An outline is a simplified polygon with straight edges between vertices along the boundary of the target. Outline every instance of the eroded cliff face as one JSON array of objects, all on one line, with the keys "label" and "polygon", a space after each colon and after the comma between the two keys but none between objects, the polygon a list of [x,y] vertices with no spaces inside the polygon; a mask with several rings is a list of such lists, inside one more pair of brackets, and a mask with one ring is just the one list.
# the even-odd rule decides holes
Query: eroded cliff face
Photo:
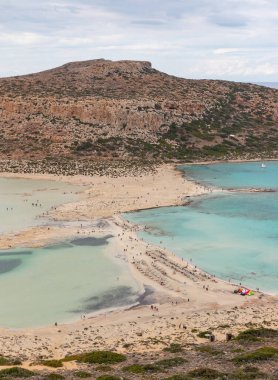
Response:
[{"label": "eroded cliff face", "polygon": [[154,70],[149,62],[117,61],[96,60],[92,61],[70,63],[56,69],[25,76],[0,79],[0,158],[41,158],[49,156],[82,157],[139,157],[143,154],[147,157],[185,158],[196,155],[200,156],[226,154],[236,154],[244,149],[252,151],[267,150],[274,152],[277,142],[278,130],[277,126],[278,110],[277,90],[252,85],[220,81],[197,81],[178,78]]}]

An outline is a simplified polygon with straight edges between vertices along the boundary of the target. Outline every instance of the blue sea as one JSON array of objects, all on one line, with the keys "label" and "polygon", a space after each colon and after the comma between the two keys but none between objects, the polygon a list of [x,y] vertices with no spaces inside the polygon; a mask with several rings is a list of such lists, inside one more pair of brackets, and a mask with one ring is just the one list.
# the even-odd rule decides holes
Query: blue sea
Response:
[{"label": "blue sea", "polygon": [[[278,162],[264,162],[266,167],[262,168],[260,163],[256,162],[248,163],[222,163],[210,165],[187,165],[179,168],[188,177],[211,188],[218,189],[236,189],[232,192],[224,191],[214,192],[202,197],[192,197],[189,206],[169,207],[141,211],[127,214],[126,218],[130,221],[147,227],[146,231],[140,232],[140,237],[148,241],[166,248],[185,259],[190,260],[204,270],[221,278],[253,288],[258,288],[270,293],[278,294]],[[243,192],[238,190],[251,188],[273,190],[266,192]]]}]

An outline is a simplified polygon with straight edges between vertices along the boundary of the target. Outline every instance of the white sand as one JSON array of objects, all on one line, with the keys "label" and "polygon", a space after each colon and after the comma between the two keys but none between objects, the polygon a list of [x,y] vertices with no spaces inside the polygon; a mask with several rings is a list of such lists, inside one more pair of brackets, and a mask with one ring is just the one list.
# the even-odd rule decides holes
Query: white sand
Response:
[{"label": "white sand", "polygon": [[[67,177],[58,179],[88,185],[86,198],[77,203],[63,205],[49,216],[54,219],[66,221],[64,227],[36,228],[21,232],[14,236],[0,236],[0,248],[12,246],[36,246],[75,235],[85,236],[111,232],[116,236],[116,247],[111,245],[111,255],[114,250],[121,251],[133,274],[140,284],[152,289],[152,294],[146,297],[147,301],[158,307],[158,311],[151,310],[150,305],[142,305],[130,310],[118,310],[87,318],[68,325],[51,326],[39,329],[24,329],[18,330],[0,329],[1,354],[17,356],[24,353],[27,362],[41,356],[59,358],[71,353],[96,349],[112,349],[134,351],[159,350],[170,342],[194,343],[198,339],[191,329],[206,330],[214,327],[217,339],[224,340],[226,331],[234,333],[246,327],[250,322],[271,327],[278,327],[278,298],[258,293],[251,297],[243,297],[233,294],[235,286],[210,276],[193,267],[172,254],[138,239],[135,227],[124,221],[120,216],[121,212],[147,208],[182,204],[186,196],[204,194],[206,189],[187,180],[170,164],[159,167],[156,174],[148,174],[137,177],[129,176],[116,178],[104,177]],[[57,179],[57,177],[46,175],[23,175],[19,177],[30,178]],[[105,218],[107,223],[99,227],[96,222]],[[130,344],[129,348],[123,348],[124,344]]]}]

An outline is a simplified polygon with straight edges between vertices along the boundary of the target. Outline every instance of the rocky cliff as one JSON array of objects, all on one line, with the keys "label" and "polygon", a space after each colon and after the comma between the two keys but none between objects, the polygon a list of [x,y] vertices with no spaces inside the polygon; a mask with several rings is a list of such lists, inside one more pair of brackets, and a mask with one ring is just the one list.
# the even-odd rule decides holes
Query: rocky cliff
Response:
[{"label": "rocky cliff", "polygon": [[239,156],[263,154],[269,156],[276,156],[278,149],[278,90],[255,85],[223,81],[201,80],[190,80],[174,77],[153,69],[150,62],[94,60],[90,61],[70,63],[55,69],[29,75],[0,79],[0,158],[13,158],[40,159],[48,157],[89,158],[125,158],[129,157],[194,159],[217,158],[234,158]]}]

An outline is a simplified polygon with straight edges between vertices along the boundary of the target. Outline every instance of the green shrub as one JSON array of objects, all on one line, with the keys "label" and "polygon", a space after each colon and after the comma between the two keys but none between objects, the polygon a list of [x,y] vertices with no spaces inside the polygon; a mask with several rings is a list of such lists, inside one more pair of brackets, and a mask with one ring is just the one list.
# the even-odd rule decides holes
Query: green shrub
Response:
[{"label": "green shrub", "polygon": [[178,374],[174,375],[163,380],[189,380],[193,379],[189,377],[185,374]]},{"label": "green shrub", "polygon": [[63,362],[61,360],[57,360],[54,359],[50,360],[43,360],[39,363],[45,366],[52,367],[52,368],[56,368],[63,367]]},{"label": "green shrub", "polygon": [[222,354],[222,352],[218,350],[211,346],[207,345],[204,345],[196,347],[196,350],[202,353],[204,353],[215,356],[218,355]]},{"label": "green shrub", "polygon": [[13,359],[7,358],[1,355],[0,356],[0,366],[7,366],[12,365],[12,366],[16,365],[20,365],[22,364],[20,360],[18,359]]},{"label": "green shrub", "polygon": [[98,377],[97,376],[97,380],[121,380],[121,378],[117,376],[109,375],[103,375]]},{"label": "green shrub", "polygon": [[164,348],[163,351],[174,353],[182,352],[183,350],[181,345],[177,343],[171,343],[169,347]]},{"label": "green shrub", "polygon": [[187,375],[189,378],[193,378],[210,379],[216,379],[220,378],[224,376],[225,375],[216,370],[208,368],[198,368],[187,373]]},{"label": "green shrub", "polygon": [[138,364],[134,364],[129,366],[123,367],[123,371],[135,374],[144,373],[146,372],[145,367],[142,365]]},{"label": "green shrub", "polygon": [[150,364],[142,365],[138,364],[134,364],[123,368],[123,371],[135,374],[137,374],[142,373],[140,374],[151,372],[159,372],[160,370],[160,368],[154,364]]},{"label": "green shrub", "polygon": [[97,366],[95,369],[98,371],[108,372],[113,370],[113,368],[107,365],[99,365],[101,366]]},{"label": "green shrub", "polygon": [[271,338],[278,337],[278,330],[271,329],[267,328],[261,328],[257,329],[250,329],[240,332],[236,338],[236,340],[243,341],[258,341],[260,337],[261,338]]},{"label": "green shrub", "polygon": [[178,366],[187,362],[187,360],[183,358],[179,357],[175,357],[177,358],[173,358],[165,359],[155,362],[155,365],[159,367],[164,369],[173,367]]},{"label": "green shrub", "polygon": [[51,374],[46,375],[45,379],[56,380],[65,379],[65,377],[63,375],[55,373],[51,373]]},{"label": "green shrub", "polygon": [[93,376],[89,373],[84,371],[77,371],[79,372],[75,372],[74,375],[75,377],[82,378],[87,378]]},{"label": "green shrub", "polygon": [[271,347],[263,347],[253,351],[249,352],[237,356],[232,360],[236,363],[249,362],[255,361],[254,362],[258,361],[269,360],[278,358],[278,349]]},{"label": "green shrub", "polygon": [[95,364],[113,364],[122,362],[126,360],[126,356],[124,355],[108,351],[92,351],[92,352],[80,354],[75,355],[66,357],[62,360],[66,362],[69,361],[76,361],[84,363]]},{"label": "green shrub", "polygon": [[258,370],[258,368],[254,367],[246,367],[243,369],[239,369],[236,371],[228,375],[228,380],[248,380],[261,379],[265,377],[266,377],[266,375]]},{"label": "green shrub", "polygon": [[11,367],[13,368],[4,369],[0,371],[0,378],[3,378],[7,376],[13,378],[27,378],[36,375],[35,373],[29,370],[23,368],[17,367]]}]

